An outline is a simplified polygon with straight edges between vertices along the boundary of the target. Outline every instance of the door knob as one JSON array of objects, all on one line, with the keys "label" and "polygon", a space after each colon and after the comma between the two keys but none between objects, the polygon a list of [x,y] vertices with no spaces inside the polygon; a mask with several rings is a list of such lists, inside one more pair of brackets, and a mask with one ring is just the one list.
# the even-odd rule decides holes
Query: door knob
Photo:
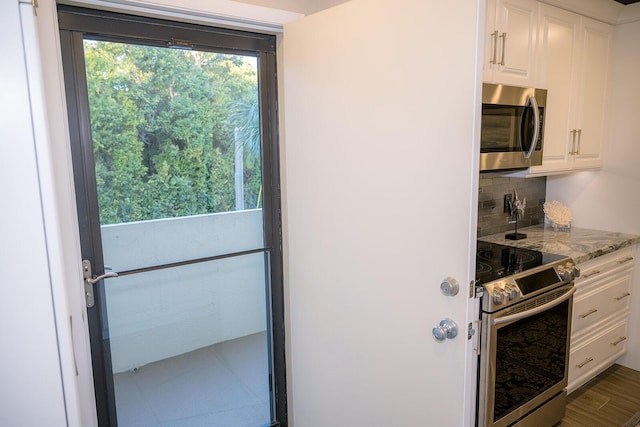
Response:
[{"label": "door knob", "polygon": [[456,337],[458,333],[458,328],[455,322],[448,318],[446,318],[440,322],[439,326],[433,328],[432,333],[435,340],[441,342],[447,339],[452,339]]}]

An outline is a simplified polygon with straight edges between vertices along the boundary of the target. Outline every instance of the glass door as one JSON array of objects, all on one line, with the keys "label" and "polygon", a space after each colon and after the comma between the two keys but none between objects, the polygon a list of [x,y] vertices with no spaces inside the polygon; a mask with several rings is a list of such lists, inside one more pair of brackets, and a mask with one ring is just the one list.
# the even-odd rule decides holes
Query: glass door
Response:
[{"label": "glass door", "polygon": [[284,362],[279,203],[273,184],[278,182],[275,144],[275,70],[273,37],[69,8],[59,9],[82,249],[86,268],[90,266],[88,310],[99,425],[142,426],[171,425],[249,427],[286,424],[284,389]]}]

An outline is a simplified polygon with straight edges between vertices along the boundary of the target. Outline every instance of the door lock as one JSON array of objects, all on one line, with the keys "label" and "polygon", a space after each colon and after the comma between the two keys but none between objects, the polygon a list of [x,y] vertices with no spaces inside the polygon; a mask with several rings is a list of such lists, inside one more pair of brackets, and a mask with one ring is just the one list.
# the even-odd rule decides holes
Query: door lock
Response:
[{"label": "door lock", "polygon": [[440,286],[440,289],[443,295],[448,296],[454,296],[458,294],[459,290],[459,285],[456,279],[452,277],[448,277],[443,279]]}]

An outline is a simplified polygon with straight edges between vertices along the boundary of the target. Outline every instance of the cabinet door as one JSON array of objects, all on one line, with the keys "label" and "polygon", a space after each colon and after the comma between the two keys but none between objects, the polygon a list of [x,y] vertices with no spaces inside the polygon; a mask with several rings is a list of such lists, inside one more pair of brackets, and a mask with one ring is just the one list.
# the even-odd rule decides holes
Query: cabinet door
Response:
[{"label": "cabinet door", "polygon": [[496,21],[498,34],[497,63],[494,67],[494,82],[519,86],[533,86],[536,41],[538,14],[537,2],[533,0],[497,0],[497,17]]},{"label": "cabinet door", "polygon": [[578,101],[580,108],[576,126],[579,131],[576,146],[576,153],[574,163],[574,168],[589,168],[602,166],[602,152],[605,135],[605,129],[608,73],[610,58],[609,54],[612,36],[611,26],[588,18],[583,18],[582,43],[582,57],[580,67],[580,87]]},{"label": "cabinet door", "polygon": [[576,114],[575,95],[578,89],[578,56],[580,16],[549,5],[540,4],[540,20],[538,65],[536,75],[536,86],[548,89],[547,105],[545,111],[543,158],[543,165],[532,169],[537,172],[567,169],[571,167],[573,138],[572,130]]},{"label": "cabinet door", "polygon": [[499,40],[497,39],[496,16],[496,0],[487,0],[485,20],[485,30],[483,62],[483,81],[488,82],[493,82],[494,64],[498,55]]}]

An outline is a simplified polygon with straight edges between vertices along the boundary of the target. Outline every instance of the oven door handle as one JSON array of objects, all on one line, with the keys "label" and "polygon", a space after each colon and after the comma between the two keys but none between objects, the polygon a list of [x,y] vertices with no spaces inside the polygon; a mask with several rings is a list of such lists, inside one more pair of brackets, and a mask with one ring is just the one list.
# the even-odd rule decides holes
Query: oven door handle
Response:
[{"label": "oven door handle", "polygon": [[567,300],[575,293],[576,289],[577,288],[573,287],[572,288],[556,299],[547,303],[529,310],[519,313],[494,319],[491,322],[492,325],[499,325],[503,324],[517,321],[537,314],[553,307],[554,307]]}]

